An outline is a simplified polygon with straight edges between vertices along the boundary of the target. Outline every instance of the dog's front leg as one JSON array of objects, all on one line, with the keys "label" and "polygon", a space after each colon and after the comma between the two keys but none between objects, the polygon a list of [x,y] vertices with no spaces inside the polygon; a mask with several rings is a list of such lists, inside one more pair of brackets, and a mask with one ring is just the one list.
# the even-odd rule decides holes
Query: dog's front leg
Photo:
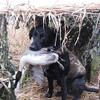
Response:
[{"label": "dog's front leg", "polygon": [[65,76],[64,75],[61,79],[61,86],[62,96],[62,100],[66,100],[67,95],[67,91],[66,80]]},{"label": "dog's front leg", "polygon": [[48,90],[46,94],[45,93],[45,97],[51,98],[53,93],[53,79],[51,78],[47,78],[48,80]]}]

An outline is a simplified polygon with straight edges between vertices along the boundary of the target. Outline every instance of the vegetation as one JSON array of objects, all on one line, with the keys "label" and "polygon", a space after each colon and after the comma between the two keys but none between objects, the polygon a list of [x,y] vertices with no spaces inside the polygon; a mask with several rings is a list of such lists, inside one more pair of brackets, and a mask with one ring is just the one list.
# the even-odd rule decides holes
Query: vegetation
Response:
[{"label": "vegetation", "polygon": [[[25,45],[29,43],[27,35],[28,32],[31,28],[35,19],[35,15],[42,15],[44,19],[48,16],[49,20],[49,26],[52,27],[56,28],[57,31],[61,31],[60,32],[61,37],[63,35],[64,36],[64,40],[61,40],[61,38],[60,39],[62,42],[62,48],[65,44],[71,51],[74,51],[81,61],[84,66],[88,65],[87,64],[88,59],[90,59],[90,61],[92,64],[92,73],[96,72],[97,69],[100,69],[100,21],[100,15],[98,11],[89,11],[85,9],[81,9],[81,10],[75,12],[74,10],[67,10],[65,13],[65,9],[63,13],[62,12],[61,10],[56,13],[55,12],[55,11],[50,12],[48,11],[39,12],[41,11],[33,12],[28,12],[26,13],[22,11],[21,13],[21,11],[9,14],[7,12],[6,14],[6,19],[4,14],[2,14],[0,16],[0,70],[2,71],[6,70],[11,75],[13,75],[15,71],[15,67],[14,66],[9,59],[9,54],[11,54],[14,59],[15,55],[22,55],[22,51],[23,53],[27,47],[27,46]],[[2,92],[1,94],[0,92],[0,100],[15,100],[15,98],[11,98],[13,94],[14,95],[12,90],[8,88],[5,88],[4,85],[2,85],[4,88]],[[13,26],[13,28],[10,27],[10,33],[7,34],[7,24]],[[25,30],[26,26],[28,29],[28,31],[26,33]],[[8,86],[8,83],[7,85],[5,80],[4,82],[5,86]],[[2,80],[0,78],[0,84],[2,84]],[[18,56],[17,62],[18,62],[20,57]],[[27,79],[27,75],[24,80],[26,81]],[[61,27],[61,21],[63,21],[62,24],[63,24]],[[20,28],[23,29],[19,32],[18,30],[20,30]],[[11,95],[8,91],[7,90],[11,91]],[[10,79],[11,78],[7,76],[7,78],[8,78]],[[9,42],[9,46],[8,47],[8,42]],[[24,36],[22,35],[20,34],[24,34]],[[15,30],[16,27],[17,30]],[[20,39],[20,41],[17,40]],[[7,19],[7,23],[6,21]],[[14,27],[14,31],[13,30]],[[92,29],[93,27],[93,31]],[[13,53],[14,51],[14,55]]]}]

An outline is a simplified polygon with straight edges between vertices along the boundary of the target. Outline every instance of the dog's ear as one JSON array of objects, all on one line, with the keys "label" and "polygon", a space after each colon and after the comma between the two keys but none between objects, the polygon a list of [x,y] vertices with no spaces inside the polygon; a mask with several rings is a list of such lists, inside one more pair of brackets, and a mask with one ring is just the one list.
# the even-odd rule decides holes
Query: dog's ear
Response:
[{"label": "dog's ear", "polygon": [[36,15],[35,18],[36,23],[34,24],[38,24],[35,26],[43,26],[43,16],[40,16]]},{"label": "dog's ear", "polygon": [[45,23],[48,27],[49,23],[49,18],[50,17],[46,16],[46,21],[45,19],[46,23]]},{"label": "dog's ear", "polygon": [[29,35],[29,36],[30,41],[33,35],[34,27],[30,30]]}]

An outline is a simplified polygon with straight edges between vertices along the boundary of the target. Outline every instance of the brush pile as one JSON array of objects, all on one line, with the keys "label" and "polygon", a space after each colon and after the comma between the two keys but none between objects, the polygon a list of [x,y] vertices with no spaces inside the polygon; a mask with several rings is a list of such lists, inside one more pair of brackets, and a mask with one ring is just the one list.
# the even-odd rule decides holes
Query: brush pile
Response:
[{"label": "brush pile", "polygon": [[[89,62],[91,65],[92,63],[92,68],[95,72],[98,69],[100,69],[100,45],[100,4],[96,5],[87,5],[79,7],[73,6],[61,6],[53,8],[40,8],[38,9],[30,7],[32,8],[23,9],[27,5],[19,5],[14,9],[5,9],[4,11],[0,11],[0,15],[5,14],[5,17],[7,21],[6,25],[8,26],[8,30],[9,44],[9,51],[12,56],[13,54],[13,59],[12,59],[17,65],[19,61],[19,57],[26,48],[26,44],[30,43],[29,42],[27,34],[34,25],[35,17],[36,15],[41,16],[43,16],[43,23],[46,23],[46,19],[48,16],[48,26],[57,30],[58,33],[59,31],[60,36],[60,40],[62,44],[62,48],[66,45],[70,51],[74,51],[78,57],[81,61],[84,66],[86,66]],[[25,89],[27,90],[23,90],[22,95],[26,95],[24,97],[20,95],[18,98],[20,100],[33,100],[36,96],[36,100],[42,100],[42,97],[44,99],[41,93],[42,92],[46,89],[44,89],[38,88],[34,83],[33,81],[32,88],[29,86],[26,86]],[[19,35],[22,35],[20,34],[24,34],[24,37],[21,38],[19,44]],[[0,84],[1,88],[3,85],[1,86],[1,82],[3,84],[3,81],[5,80],[0,78]],[[85,99],[90,100],[91,95],[88,96],[90,96],[88,99],[86,98],[81,100],[85,100]],[[62,41],[62,37],[63,35],[64,39]],[[34,89],[36,89],[36,93],[35,94]],[[17,54],[17,58],[15,57]],[[95,63],[97,64],[95,65],[93,65]],[[5,87],[6,89],[6,85],[4,85]],[[13,29],[14,31],[11,30]],[[54,97],[53,100],[55,99]],[[16,42],[15,40],[16,38]],[[1,43],[0,45],[1,47]],[[16,51],[17,49],[17,53]],[[31,92],[30,89],[31,88]]]}]

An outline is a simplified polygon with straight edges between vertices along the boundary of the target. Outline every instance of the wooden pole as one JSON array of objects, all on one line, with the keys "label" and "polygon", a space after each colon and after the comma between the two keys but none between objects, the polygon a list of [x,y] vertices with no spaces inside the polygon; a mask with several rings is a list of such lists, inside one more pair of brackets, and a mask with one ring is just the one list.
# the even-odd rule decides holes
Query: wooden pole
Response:
[{"label": "wooden pole", "polygon": [[[3,71],[7,71],[9,73],[14,74],[14,72],[15,72],[13,67],[10,61],[9,62],[8,53],[9,51],[8,44],[7,29],[7,25],[6,27],[7,24],[6,19],[4,14],[0,14],[0,70]],[[11,89],[13,88],[8,88],[8,81],[2,81],[0,78],[0,87],[1,85],[0,92],[0,100],[2,99],[3,100],[16,100],[16,98],[13,90]],[[2,73],[0,76],[1,77],[2,77]],[[10,79],[9,76],[8,74],[8,78]]]},{"label": "wooden pole", "polygon": [[6,19],[4,14],[0,14],[0,67],[7,70],[12,74],[14,74],[14,68],[9,60],[8,55],[9,50],[8,45],[8,39],[7,28],[7,24]]}]

